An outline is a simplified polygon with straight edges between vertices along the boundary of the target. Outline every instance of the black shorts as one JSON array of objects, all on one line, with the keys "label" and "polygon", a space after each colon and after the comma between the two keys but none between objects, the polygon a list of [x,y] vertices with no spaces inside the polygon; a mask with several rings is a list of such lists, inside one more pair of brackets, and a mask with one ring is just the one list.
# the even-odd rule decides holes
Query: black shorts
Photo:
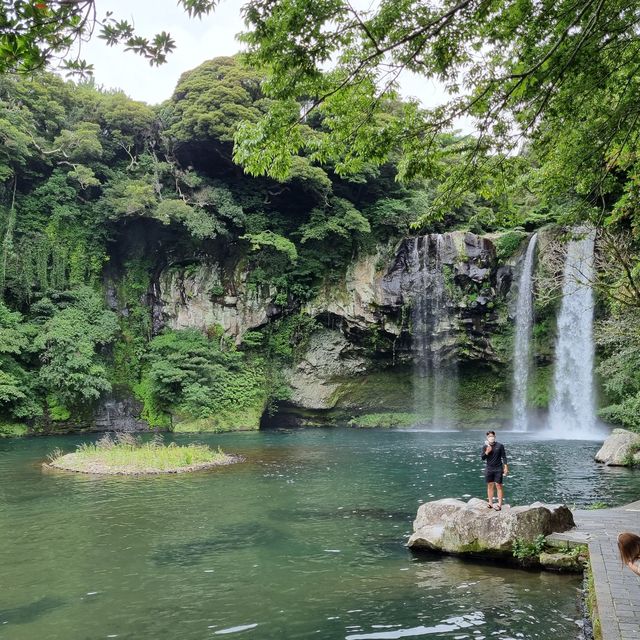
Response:
[{"label": "black shorts", "polygon": [[503,484],[503,468],[486,468],[485,473],[486,483],[492,483]]}]

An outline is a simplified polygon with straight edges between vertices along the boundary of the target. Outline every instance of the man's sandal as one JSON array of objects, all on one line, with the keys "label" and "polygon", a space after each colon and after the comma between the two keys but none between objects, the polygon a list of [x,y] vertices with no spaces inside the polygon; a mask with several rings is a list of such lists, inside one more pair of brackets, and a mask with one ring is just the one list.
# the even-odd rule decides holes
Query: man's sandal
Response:
[{"label": "man's sandal", "polygon": [[501,511],[501,506],[499,505],[497,505],[494,507],[496,511]]},{"label": "man's sandal", "polygon": [[487,503],[487,507],[490,509],[493,509],[493,507],[492,503]]}]

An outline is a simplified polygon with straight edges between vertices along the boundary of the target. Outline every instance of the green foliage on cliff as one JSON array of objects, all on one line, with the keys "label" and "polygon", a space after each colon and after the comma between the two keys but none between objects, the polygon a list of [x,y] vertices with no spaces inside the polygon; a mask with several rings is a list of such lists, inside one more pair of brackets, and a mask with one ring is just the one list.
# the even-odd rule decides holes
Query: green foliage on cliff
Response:
[{"label": "green foliage on cliff", "polygon": [[30,358],[31,342],[35,334],[34,327],[23,322],[21,314],[17,312],[11,312],[4,303],[0,303],[0,405],[5,413],[14,418],[26,418],[39,414],[41,410],[35,399],[35,381],[28,375],[27,366]]},{"label": "green foliage on cliff", "polygon": [[39,370],[39,384],[63,406],[72,406],[98,399],[102,393],[111,389],[104,360],[98,353],[99,349],[113,341],[117,328],[116,316],[112,312],[104,309],[100,296],[87,286],[41,299],[33,308],[37,314],[38,333],[33,346],[39,351],[42,364]]},{"label": "green foliage on cliff", "polygon": [[520,230],[514,230],[497,236],[494,243],[496,247],[496,256],[498,260],[502,261],[507,259],[515,254],[525,238],[530,237],[526,233]]},{"label": "green foliage on cliff", "polygon": [[154,338],[150,343],[148,376],[151,392],[158,405],[169,411],[195,418],[206,418],[222,410],[236,407],[240,409],[255,403],[264,402],[262,371],[259,362],[250,362],[244,353],[237,350],[230,341],[221,336],[214,335],[210,337],[195,329],[179,331],[169,331]]},{"label": "green foliage on cliff", "polygon": [[[424,232],[451,230],[501,231],[496,242],[500,259],[516,251],[524,235],[520,225],[530,229],[547,220],[570,221],[579,217],[575,193],[550,195],[534,187],[546,165],[533,153],[504,160],[500,181],[491,171],[480,171],[444,212],[436,204],[464,157],[463,140],[451,134],[438,138],[435,158],[416,148],[403,156],[387,137],[415,108],[392,98],[352,145],[345,139],[334,149],[326,147],[334,122],[328,114],[313,114],[301,121],[286,144],[296,146],[295,135],[303,136],[308,153],[283,159],[282,148],[271,148],[261,161],[285,162],[287,173],[277,178],[248,176],[234,161],[233,139],[265,124],[276,109],[284,117],[301,117],[297,101],[266,96],[263,71],[250,70],[236,57],[211,60],[182,76],[171,99],[154,108],[131,100],[119,92],[103,92],[87,81],[75,84],[42,72],[33,77],[0,76],[0,329],[6,336],[0,351],[0,418],[43,425],[88,414],[113,385],[129,388],[144,404],[144,416],[153,426],[227,429],[240,414],[244,426],[257,426],[262,411],[289,396],[284,369],[295,364],[317,322],[299,311],[322,289],[341,281],[351,261],[383,243],[390,247],[417,225]],[[250,299],[270,296],[269,318],[263,328],[246,333],[238,346],[212,323],[199,330],[172,331],[159,281],[168,273],[193,273],[210,262],[219,265],[219,275],[207,293],[221,308],[242,293]],[[539,309],[535,343],[542,348],[551,343],[553,302],[545,299]],[[621,193],[608,224],[631,229],[633,250],[633,197]],[[624,389],[609,390],[617,408],[636,392],[630,381]],[[371,351],[385,342],[374,332],[361,338],[362,347]],[[173,303],[187,304],[189,293],[177,277]],[[419,150],[434,174],[421,178],[414,157]],[[363,85],[350,94],[357,108],[372,87]],[[624,291],[625,271],[616,272],[617,292]],[[383,138],[366,141],[374,129]],[[500,393],[488,383],[487,395]],[[469,303],[479,294],[470,290]]]},{"label": "green foliage on cliff", "polygon": [[259,251],[266,247],[270,247],[286,256],[290,262],[295,263],[298,258],[298,253],[295,244],[286,238],[271,231],[263,231],[258,233],[252,234],[251,233],[240,236],[240,239],[249,240],[252,251]]}]

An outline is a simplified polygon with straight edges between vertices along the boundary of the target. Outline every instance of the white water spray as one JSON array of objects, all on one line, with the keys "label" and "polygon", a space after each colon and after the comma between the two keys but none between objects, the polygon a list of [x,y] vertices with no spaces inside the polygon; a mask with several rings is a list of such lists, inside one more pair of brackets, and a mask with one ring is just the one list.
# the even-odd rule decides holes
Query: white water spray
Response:
[{"label": "white water spray", "polygon": [[594,309],[593,292],[590,285],[594,270],[594,252],[595,230],[579,229],[574,232],[578,238],[568,243],[564,271],[563,294],[561,308],[558,320],[558,333],[556,343],[554,382],[554,392],[550,407],[549,422],[550,435],[561,438],[587,439],[598,435],[596,425],[593,378],[594,348],[593,335],[593,317]]},{"label": "white water spray", "polygon": [[433,234],[416,238],[412,247],[410,265],[413,294],[412,317],[413,338],[412,345],[414,364],[414,410],[421,418],[421,423],[437,429],[450,427],[457,402],[457,369],[455,358],[448,356],[447,351],[455,341],[452,336],[452,320],[449,308],[442,257],[446,249],[447,236],[442,234]]},{"label": "white water spray", "polygon": [[513,362],[513,394],[512,398],[513,410],[513,431],[527,432],[528,428],[527,401],[527,392],[531,361],[530,349],[533,320],[533,271],[537,234],[533,234],[530,240],[526,252],[518,285],[518,295],[516,309],[516,319],[515,340]]}]

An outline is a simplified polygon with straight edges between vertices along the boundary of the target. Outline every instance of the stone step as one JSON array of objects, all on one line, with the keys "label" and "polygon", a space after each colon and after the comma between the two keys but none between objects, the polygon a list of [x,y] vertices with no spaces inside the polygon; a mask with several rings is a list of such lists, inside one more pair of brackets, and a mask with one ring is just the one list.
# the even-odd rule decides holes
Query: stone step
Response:
[{"label": "stone step", "polygon": [[561,533],[553,533],[546,537],[546,542],[551,546],[555,548],[574,548],[578,546],[585,545],[590,541],[591,537],[588,532],[579,530],[572,530]]}]

